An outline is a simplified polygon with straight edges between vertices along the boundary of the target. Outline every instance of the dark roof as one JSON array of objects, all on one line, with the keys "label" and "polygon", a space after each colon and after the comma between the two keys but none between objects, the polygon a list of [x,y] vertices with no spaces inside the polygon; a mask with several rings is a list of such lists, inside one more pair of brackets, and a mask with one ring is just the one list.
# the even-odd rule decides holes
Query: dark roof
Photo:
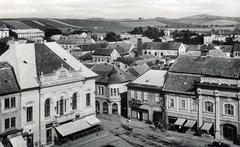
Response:
[{"label": "dark roof", "polygon": [[202,45],[185,45],[186,49],[186,51],[199,51],[201,46]]},{"label": "dark roof", "polygon": [[232,32],[233,35],[240,35],[240,31],[239,27],[235,27]]},{"label": "dark roof", "polygon": [[98,48],[100,49],[96,49],[93,54],[94,55],[106,56],[110,56],[114,49],[108,49]]},{"label": "dark roof", "polygon": [[19,85],[18,85],[14,71],[10,64],[9,64],[5,62],[0,62],[0,95],[8,94],[18,92],[20,91]]},{"label": "dark roof", "polygon": [[35,44],[36,63],[37,71],[37,75],[39,76],[42,74],[40,73],[47,74],[52,73],[56,71],[62,66],[67,69],[74,70],[74,69],[69,66],[64,60],[67,60],[61,58],[57,55],[50,49],[44,44]]},{"label": "dark roof", "polygon": [[147,49],[162,50],[178,50],[181,44],[180,42],[144,42],[142,47],[143,49]]},{"label": "dark roof", "polygon": [[191,56],[181,55],[183,56],[179,56],[178,58],[170,69],[169,71],[172,72],[183,73],[194,74],[203,75],[220,77],[229,78],[234,78],[238,79],[240,74],[240,59],[235,58],[223,57],[203,56]]},{"label": "dark roof", "polygon": [[204,44],[200,46],[200,50],[211,50],[215,49],[215,46],[212,44]]},{"label": "dark roof", "polygon": [[92,44],[78,45],[78,47],[80,47],[82,51],[93,51],[99,48],[106,48],[107,44],[106,42],[102,42],[98,43]]},{"label": "dark roof", "polygon": [[240,51],[240,43],[235,43],[233,49],[233,51]]},{"label": "dark roof", "polygon": [[99,63],[101,64],[97,64],[92,68],[92,72],[93,71],[99,75],[99,77],[97,77],[96,82],[104,83],[107,84],[122,83],[134,80],[136,78],[133,75],[113,66],[113,65],[105,63]]},{"label": "dark roof", "polygon": [[163,90],[165,91],[174,92],[183,93],[194,94],[196,90],[196,88],[195,83],[200,81],[200,76],[198,75],[183,74],[173,73],[168,73],[165,82]]},{"label": "dark roof", "polygon": [[118,48],[115,48],[121,56],[128,55],[129,54],[127,50],[121,47],[116,47]]}]

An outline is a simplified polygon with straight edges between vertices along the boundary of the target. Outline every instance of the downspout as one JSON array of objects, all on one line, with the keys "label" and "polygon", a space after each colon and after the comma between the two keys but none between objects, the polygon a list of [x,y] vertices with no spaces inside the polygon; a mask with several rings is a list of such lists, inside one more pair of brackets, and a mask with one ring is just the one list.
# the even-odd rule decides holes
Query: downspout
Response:
[{"label": "downspout", "polygon": [[41,98],[40,93],[41,83],[40,81],[40,86],[38,90],[39,94],[39,146],[41,146]]}]

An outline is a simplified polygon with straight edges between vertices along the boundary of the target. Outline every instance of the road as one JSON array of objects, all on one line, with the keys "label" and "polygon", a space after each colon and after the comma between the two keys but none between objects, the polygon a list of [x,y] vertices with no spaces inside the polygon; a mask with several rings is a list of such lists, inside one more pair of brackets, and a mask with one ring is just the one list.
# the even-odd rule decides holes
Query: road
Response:
[{"label": "road", "polygon": [[[208,143],[212,142],[212,138],[206,138],[194,136],[190,134],[161,130],[154,131],[153,127],[142,122],[139,122],[135,120],[131,120],[129,124],[133,129],[132,131],[129,131],[120,126],[125,122],[125,119],[120,117],[115,116],[101,115],[97,116],[101,120],[103,127],[103,131],[84,137],[69,143],[61,146],[62,147],[205,147]],[[230,145],[234,147],[236,145]]]}]

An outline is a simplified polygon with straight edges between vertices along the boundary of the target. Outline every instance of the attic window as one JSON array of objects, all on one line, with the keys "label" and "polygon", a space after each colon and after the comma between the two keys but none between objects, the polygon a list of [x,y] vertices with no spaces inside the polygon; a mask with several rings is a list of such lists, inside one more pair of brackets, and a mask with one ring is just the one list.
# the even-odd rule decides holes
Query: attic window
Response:
[{"label": "attic window", "polygon": [[236,72],[234,75],[235,78],[238,78],[238,74]]},{"label": "attic window", "polygon": [[8,80],[4,80],[5,83],[8,83]]},{"label": "attic window", "polygon": [[149,80],[144,81],[147,82],[149,82]]},{"label": "attic window", "polygon": [[27,61],[24,60],[23,63],[27,64]]},{"label": "attic window", "polygon": [[62,59],[65,61],[68,59],[64,58]]}]

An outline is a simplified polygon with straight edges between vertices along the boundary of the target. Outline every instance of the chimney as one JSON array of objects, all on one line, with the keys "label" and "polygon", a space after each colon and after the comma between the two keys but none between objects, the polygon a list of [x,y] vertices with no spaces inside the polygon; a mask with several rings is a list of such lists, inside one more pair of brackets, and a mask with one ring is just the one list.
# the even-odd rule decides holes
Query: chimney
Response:
[{"label": "chimney", "polygon": [[137,56],[141,56],[142,54],[142,44],[143,46],[142,38],[138,38],[137,43]]},{"label": "chimney", "polygon": [[203,57],[207,56],[209,53],[208,44],[204,45],[203,44],[200,48],[202,58]]}]

